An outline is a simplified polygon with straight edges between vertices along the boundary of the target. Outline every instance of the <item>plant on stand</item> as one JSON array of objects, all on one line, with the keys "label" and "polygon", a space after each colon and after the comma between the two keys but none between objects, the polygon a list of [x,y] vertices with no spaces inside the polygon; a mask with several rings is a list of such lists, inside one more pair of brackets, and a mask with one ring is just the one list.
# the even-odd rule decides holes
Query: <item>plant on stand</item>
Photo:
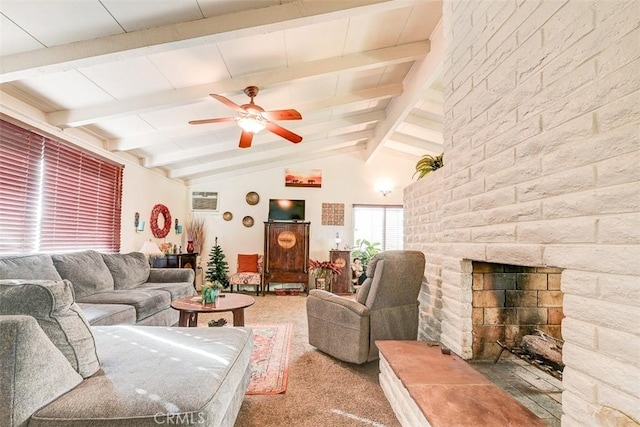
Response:
[{"label": "plant on stand", "polygon": [[340,268],[334,263],[330,261],[321,261],[310,259],[309,263],[309,267],[310,271],[314,276],[316,280],[316,289],[330,290],[330,287],[333,275],[334,274],[340,275],[341,273]]},{"label": "plant on stand", "polygon": [[[354,273],[355,285],[362,284],[366,278],[366,273],[367,267],[372,257],[381,251],[381,243],[377,242],[372,243],[365,239],[358,239],[356,242],[356,246],[352,252],[352,256],[354,260],[352,264],[352,269]],[[359,260],[359,262],[355,262],[355,260]]]},{"label": "plant on stand", "polygon": [[228,264],[225,260],[225,256],[221,248],[218,244],[216,236],[214,245],[211,249],[209,256],[209,260],[207,263],[206,279],[212,283],[217,281],[225,288],[229,287],[228,272]]}]

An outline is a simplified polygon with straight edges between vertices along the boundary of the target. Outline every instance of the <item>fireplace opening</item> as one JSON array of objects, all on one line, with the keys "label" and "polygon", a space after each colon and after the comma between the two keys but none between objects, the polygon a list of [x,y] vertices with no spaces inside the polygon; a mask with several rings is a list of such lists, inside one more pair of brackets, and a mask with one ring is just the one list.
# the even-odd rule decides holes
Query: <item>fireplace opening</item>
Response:
[{"label": "fireplace opening", "polygon": [[528,348],[534,347],[543,353],[560,353],[555,355],[556,361],[562,361],[561,349],[562,343],[563,295],[560,286],[562,269],[553,267],[520,266],[472,261],[472,362],[474,367],[532,411],[550,426],[559,426],[562,413],[562,384],[561,377],[562,367],[530,353]]},{"label": "fireplace opening", "polygon": [[472,275],[472,359],[477,360],[485,360],[496,359],[506,346],[511,349],[523,347],[523,337],[526,343],[530,336],[549,337],[548,342],[562,341],[561,324],[563,316],[563,296],[560,287],[561,269],[552,267],[531,267],[479,262],[473,262]]}]

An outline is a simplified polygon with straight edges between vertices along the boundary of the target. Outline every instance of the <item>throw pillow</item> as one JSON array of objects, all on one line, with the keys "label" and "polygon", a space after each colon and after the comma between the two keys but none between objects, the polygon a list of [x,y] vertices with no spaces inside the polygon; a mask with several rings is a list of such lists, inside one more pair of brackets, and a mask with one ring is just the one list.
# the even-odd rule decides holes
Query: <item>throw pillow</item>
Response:
[{"label": "throw pillow", "polygon": [[0,361],[7,361],[0,370],[0,388],[2,392],[0,399],[0,426],[25,426],[29,424],[29,419],[33,413],[75,387],[82,382],[82,377],[72,368],[67,360],[46,335],[32,316],[0,316],[0,336],[3,343],[0,347]]},{"label": "throw pillow", "polygon": [[0,279],[35,279],[62,280],[53,263],[50,255],[29,255],[25,256],[13,256],[0,258]]},{"label": "throw pillow", "polygon": [[72,285],[69,281],[31,280],[1,280],[0,285],[0,315],[27,315],[35,318],[44,332],[67,359],[73,368],[84,378],[93,375],[100,367],[93,336],[88,323],[79,306],[74,302]]},{"label": "throw pillow", "polygon": [[62,278],[68,280],[72,283],[76,300],[80,301],[85,297],[101,292],[114,290],[114,283],[113,278],[102,258],[99,252],[93,251],[83,251],[79,252],[66,254],[56,254],[52,255],[53,264]]},{"label": "throw pillow", "polygon": [[258,254],[248,254],[250,255],[242,254],[238,254],[238,273],[246,272],[257,273],[258,271]]},{"label": "throw pillow", "polygon": [[126,289],[132,289],[137,287],[142,284],[147,282],[150,272],[150,267],[145,255],[139,252],[135,252],[127,254],[101,254],[113,278],[115,289],[121,290]]}]

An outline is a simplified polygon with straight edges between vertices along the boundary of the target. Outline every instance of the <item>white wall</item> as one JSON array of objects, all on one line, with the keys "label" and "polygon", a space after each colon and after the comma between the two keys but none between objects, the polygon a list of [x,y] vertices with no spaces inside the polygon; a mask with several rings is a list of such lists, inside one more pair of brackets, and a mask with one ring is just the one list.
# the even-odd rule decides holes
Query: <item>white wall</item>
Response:
[{"label": "white wall", "polygon": [[[156,243],[169,242],[179,245],[186,251],[186,234],[176,235],[173,225],[168,235],[163,240],[153,237],[150,225],[150,217],[153,206],[157,204],[164,204],[169,210],[173,221],[178,217],[180,224],[184,225],[190,213],[188,207],[188,187],[181,183],[169,179],[159,174],[150,171],[136,164],[130,163],[125,164],[123,183],[121,245],[121,254],[139,250],[144,242],[150,239]],[[144,232],[136,232],[134,225],[135,212],[140,213],[140,220],[145,222]]]},{"label": "white wall", "polygon": [[[237,253],[263,253],[264,237],[264,221],[268,220],[268,199],[304,199],[306,203],[306,220],[310,222],[310,255],[312,259],[329,260],[329,249],[335,248],[334,236],[338,231],[342,239],[341,249],[346,245],[353,246],[351,209],[353,204],[402,204],[402,188],[411,183],[416,161],[389,155],[383,151],[364,164],[360,152],[301,163],[292,162],[287,168],[304,169],[322,169],[322,188],[308,188],[284,187],[284,166],[195,186],[191,190],[206,190],[219,192],[220,212],[201,214],[207,219],[208,234],[203,262],[205,263],[216,235],[232,272],[236,270]],[[321,226],[321,203],[345,203],[345,226]],[[375,191],[375,182],[384,177],[394,183],[394,191],[385,197]],[[260,202],[256,205],[246,204],[245,197],[250,190],[260,194]],[[242,218],[247,215],[254,218],[254,226],[250,228],[242,226]],[[234,214],[231,221],[222,220],[222,215],[226,210]]]}]

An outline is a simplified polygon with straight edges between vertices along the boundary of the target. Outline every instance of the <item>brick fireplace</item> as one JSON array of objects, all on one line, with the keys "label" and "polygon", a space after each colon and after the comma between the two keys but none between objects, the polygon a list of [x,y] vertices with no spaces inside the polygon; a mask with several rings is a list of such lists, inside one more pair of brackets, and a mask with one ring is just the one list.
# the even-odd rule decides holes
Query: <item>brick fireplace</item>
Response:
[{"label": "brick fireplace", "polygon": [[[478,344],[474,339],[481,334],[491,335],[489,341],[504,330],[505,338],[515,335],[505,320],[519,314],[508,305],[508,293],[515,296],[518,288],[516,274],[516,289],[486,289],[486,273],[475,269],[484,264],[555,270],[548,273],[546,290],[524,290],[518,299],[530,302],[550,299],[551,306],[522,309],[541,317],[544,309],[555,324],[562,316],[563,362],[562,426],[598,426],[640,423],[640,197],[640,145],[640,112],[637,101],[640,91],[640,59],[638,52],[640,1],[543,0],[537,1],[443,1],[444,167],[405,188],[405,248],[424,251],[427,261],[425,272],[428,282],[420,292],[420,340],[438,340],[465,359],[493,351],[490,344]],[[474,296],[486,298],[490,292],[506,303],[500,307],[475,306]],[[509,287],[513,278],[504,283],[490,285]],[[554,305],[562,299],[562,312]],[[553,330],[557,324],[541,326]],[[486,320],[498,321],[489,327]]]},{"label": "brick fireplace", "polygon": [[557,268],[543,267],[527,267],[480,262],[472,262],[472,359],[495,359],[501,350],[497,340],[511,348],[520,346],[523,336],[536,334],[538,330],[554,338],[562,339],[561,322],[563,317],[562,302],[562,292],[560,288],[561,270]]}]

